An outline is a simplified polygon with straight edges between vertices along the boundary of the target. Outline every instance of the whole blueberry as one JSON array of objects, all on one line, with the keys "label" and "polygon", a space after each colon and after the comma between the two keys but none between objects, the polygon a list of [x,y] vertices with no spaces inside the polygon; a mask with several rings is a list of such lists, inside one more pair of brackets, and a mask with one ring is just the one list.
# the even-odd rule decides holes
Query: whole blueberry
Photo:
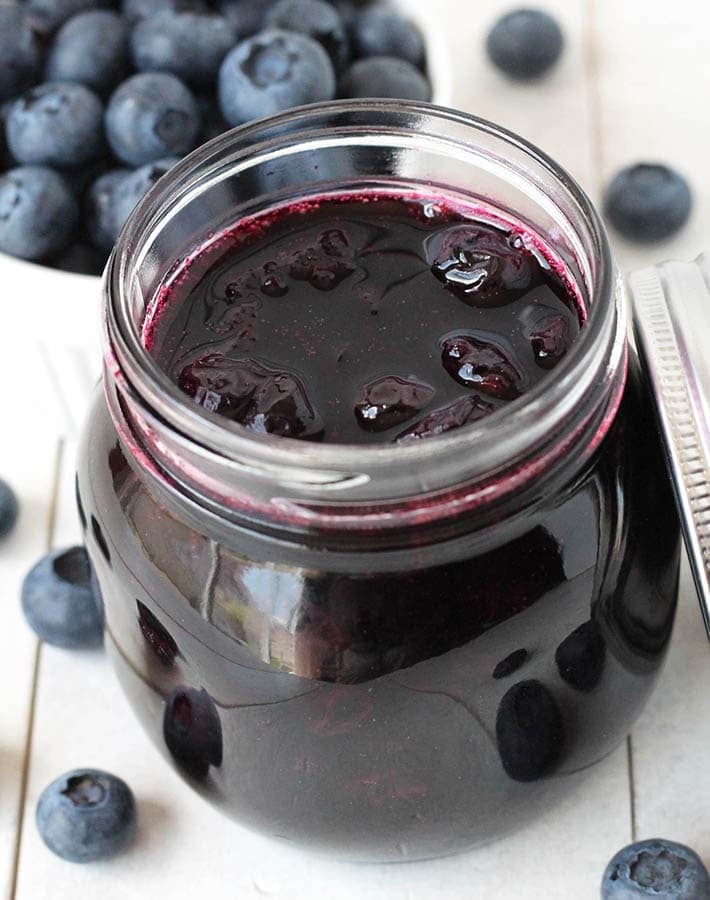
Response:
[{"label": "whole blueberry", "polygon": [[39,260],[61,250],[71,242],[79,219],[79,212],[73,193],[62,177],[47,167],[19,167],[10,170],[0,176],[0,251],[29,260]]},{"label": "whole blueberry", "polygon": [[135,67],[142,71],[159,71],[171,73],[193,84],[204,85],[212,83],[216,77],[223,59],[237,41],[237,30],[230,21],[218,15],[209,15],[186,12],[182,13],[161,12],[140,22],[135,28],[131,38],[131,51]]},{"label": "whole blueberry", "polygon": [[39,30],[46,33],[53,32],[69,19],[79,13],[91,10],[97,7],[108,8],[114,5],[112,0],[25,0],[25,7],[30,23]]},{"label": "whole blueberry", "polygon": [[75,274],[91,276],[101,276],[107,260],[107,254],[91,244],[84,242],[79,242],[73,244],[60,254],[50,260],[51,265],[58,270]]},{"label": "whole blueberry", "polygon": [[217,5],[221,13],[232,21],[240,37],[249,37],[263,28],[266,15],[278,0],[218,0]]},{"label": "whole blueberry", "polygon": [[93,10],[75,16],[66,22],[57,33],[49,53],[46,68],[46,78],[51,81],[70,81],[83,84],[101,94],[109,93],[129,73],[128,28],[126,22],[117,14],[111,11]]},{"label": "whole blueberry", "polygon": [[92,587],[91,565],[84,547],[76,546],[68,549],[51,552],[40,559],[24,578],[21,593],[22,608],[27,621],[40,639],[53,645],[71,649],[101,645],[102,639],[102,625]]},{"label": "whole blueberry", "polygon": [[374,6],[363,10],[355,17],[351,30],[354,57],[361,58],[387,56],[402,59],[418,67],[422,65],[424,60],[424,42],[421,34],[415,25],[395,12],[383,6]]},{"label": "whole blueberry", "polygon": [[97,249],[107,252],[111,250],[116,241],[122,225],[118,220],[117,205],[123,182],[130,173],[130,169],[115,169],[99,176],[89,188],[86,195],[86,225],[91,241]]},{"label": "whole blueberry", "polygon": [[204,689],[200,690],[184,686],[178,686],[166,700],[164,712],[163,729],[164,740],[171,755],[178,765],[195,778],[202,779],[206,777],[209,766],[221,766],[223,753],[223,739],[220,718],[213,700]]},{"label": "whole blueberry", "polygon": [[208,8],[203,0],[122,0],[122,12],[125,19],[132,25],[165,10],[173,13],[186,12],[205,12]]},{"label": "whole blueberry", "polygon": [[692,195],[687,181],[681,174],[669,167],[661,164],[640,163],[623,169],[612,179],[605,194],[604,207],[607,218],[620,233],[629,239],[644,243],[650,243],[670,238],[683,227],[689,218],[692,207]]},{"label": "whole blueberry", "polygon": [[540,77],[552,68],[561,56],[564,43],[564,36],[558,23],[552,16],[538,9],[522,8],[508,12],[497,21],[489,32],[486,43],[486,49],[491,60],[500,70],[513,79],[524,80]]},{"label": "whole blueberry", "polygon": [[708,900],[710,896],[710,877],[702,861],[694,851],[684,845],[661,839],[651,839],[631,844],[619,851],[608,864],[603,877],[601,891],[602,900],[640,900],[654,898],[665,900]]},{"label": "whole blueberry", "polygon": [[36,810],[36,823],[40,835],[49,849],[64,860],[79,863],[91,862],[111,857],[126,847],[134,836],[136,824],[136,809],[132,791],[123,780],[103,771],[92,769],[78,769],[66,773],[46,787],[40,796]]},{"label": "whole blueberry", "polygon": [[45,165],[63,168],[78,166],[99,158],[104,150],[103,125],[103,106],[99,98],[85,86],[66,82],[48,82],[28,91],[15,101],[9,112],[6,125],[8,146],[18,162],[28,165]]},{"label": "whole blueberry", "polygon": [[221,67],[219,77],[219,99],[224,116],[229,125],[236,126],[298,105],[333,99],[335,95],[336,82],[333,66],[327,54],[320,44],[305,35],[273,29],[268,29],[242,42],[227,55]]},{"label": "whole blueberry", "polygon": [[148,163],[129,173],[122,182],[115,198],[114,212],[118,235],[136,206],[156,183],[180,161],[177,157],[171,157]]},{"label": "whole blueberry", "polygon": [[6,537],[12,530],[18,517],[19,506],[16,494],[8,483],[0,478],[0,539]]},{"label": "whole blueberry", "polygon": [[106,113],[106,133],[112,149],[119,160],[131,166],[139,166],[171,155],[182,156],[195,147],[201,128],[199,111],[194,97],[182,81],[167,73],[142,73],[134,76],[121,84],[111,96]]},{"label": "whole blueberry", "polygon": [[338,71],[346,66],[350,55],[349,40],[343,20],[335,7],[323,0],[279,0],[267,14],[265,21],[267,27],[305,34],[317,41],[323,46]]},{"label": "whole blueberry", "polygon": [[422,101],[428,101],[431,97],[431,88],[428,81],[421,72],[408,62],[392,57],[371,57],[352,64],[343,76],[340,87],[340,96],[347,98],[386,98]]},{"label": "whole blueberry", "polygon": [[6,140],[6,122],[9,111],[12,105],[12,101],[7,101],[4,103],[0,103],[0,172],[7,168],[9,168],[14,164]]},{"label": "whole blueberry", "polygon": [[0,4],[0,102],[20,94],[39,79],[41,71],[41,58],[38,43],[35,35],[27,23],[23,10],[20,6]]},{"label": "whole blueberry", "polygon": [[505,694],[498,709],[496,720],[496,739],[502,765],[509,777],[519,782],[529,782],[542,777],[550,772],[560,759],[564,747],[565,731],[562,716],[554,696],[548,688],[539,681],[533,679],[517,683]]}]

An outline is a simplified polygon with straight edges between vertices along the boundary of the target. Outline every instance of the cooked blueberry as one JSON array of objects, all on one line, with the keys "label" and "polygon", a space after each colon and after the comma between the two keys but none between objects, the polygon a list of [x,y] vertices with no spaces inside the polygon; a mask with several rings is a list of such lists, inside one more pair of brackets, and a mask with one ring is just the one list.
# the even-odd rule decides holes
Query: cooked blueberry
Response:
[{"label": "cooked blueberry", "polygon": [[571,345],[572,340],[569,322],[565,316],[560,314],[555,314],[545,317],[538,321],[530,333],[530,339],[535,361],[541,368],[550,369],[557,365],[566,353]]},{"label": "cooked blueberry", "polygon": [[541,10],[524,8],[511,11],[502,16],[494,25],[488,35],[486,46],[491,61],[503,72],[512,78],[522,80],[537,78],[541,76],[552,68],[561,56],[564,43],[564,37],[559,25],[553,17]]},{"label": "cooked blueberry", "polygon": [[222,762],[223,750],[222,728],[218,712],[212,699],[206,691],[182,686],[175,689],[166,700],[163,723],[163,733],[166,746],[177,764],[198,780],[206,776],[210,766],[220,766]]},{"label": "cooked blueberry", "polygon": [[355,416],[360,426],[367,431],[379,432],[400,424],[412,418],[430,402],[435,393],[432,387],[414,380],[393,376],[386,376],[364,386],[354,408]]},{"label": "cooked blueberry", "polygon": [[202,124],[200,141],[205,142],[221,135],[230,128],[225,121],[218,100],[213,94],[213,92],[206,92],[196,95],[196,99]]},{"label": "cooked blueberry", "polygon": [[511,400],[519,396],[523,389],[521,373],[502,349],[490,340],[475,338],[469,335],[464,335],[444,339],[442,346],[442,362],[448,373],[458,382],[501,400]]},{"label": "cooked blueberry", "polygon": [[253,35],[264,27],[266,15],[278,0],[217,0],[217,6],[222,15],[229,18],[236,27],[240,37],[247,37]]},{"label": "cooked blueberry", "polygon": [[68,20],[57,33],[49,53],[46,68],[46,78],[51,81],[67,81],[81,83],[101,94],[106,94],[125,78],[129,71],[128,28],[126,22],[117,14],[110,11],[92,10],[80,14]]},{"label": "cooked blueberry", "polygon": [[399,435],[397,439],[398,443],[408,443],[442,434],[479,420],[494,411],[495,407],[474,394],[460,399],[444,407],[433,411],[416,424]]},{"label": "cooked blueberry", "polygon": [[323,431],[323,422],[313,407],[299,378],[295,375],[270,369],[255,360],[234,361],[218,353],[213,353],[199,359],[184,368],[178,380],[179,388],[206,409],[221,414],[257,433],[304,439],[320,439]]},{"label": "cooked blueberry", "polygon": [[86,200],[86,224],[91,239],[96,248],[105,251],[110,251],[116,241],[122,225],[119,220],[118,211],[118,198],[121,192],[123,183],[130,173],[128,169],[117,169],[100,176],[88,190]]},{"label": "cooked blueberry", "polygon": [[493,670],[492,677],[497,680],[508,677],[522,667],[529,658],[529,653],[524,647],[513,652],[499,662]]},{"label": "cooked blueberry", "polygon": [[355,271],[353,264],[328,250],[325,246],[310,247],[298,253],[291,262],[289,269],[289,276],[298,281],[305,281],[318,290],[327,291],[333,290]]},{"label": "cooked blueberry", "polygon": [[602,900],[642,900],[647,897],[665,900],[707,900],[710,896],[710,877],[704,864],[695,852],[687,846],[663,839],[650,839],[631,844],[616,853],[607,866],[602,881],[601,892]]},{"label": "cooked blueberry", "polygon": [[502,699],[496,716],[496,736],[498,749],[504,770],[514,780],[524,782],[532,781],[542,777],[553,769],[561,757],[565,739],[564,723],[557,703],[551,691],[537,680],[526,680],[518,683],[509,689]]},{"label": "cooked blueberry", "polygon": [[50,262],[53,267],[62,271],[89,276],[100,276],[103,272],[107,259],[107,254],[91,244],[87,243],[75,243],[58,255],[52,258]]},{"label": "cooked blueberry", "polygon": [[335,94],[335,75],[332,63],[321,45],[305,35],[270,29],[242,42],[229,53],[222,64],[219,76],[219,95],[222,111],[227,122],[234,126],[299,105],[332,99]]},{"label": "cooked blueberry", "polygon": [[174,76],[164,73],[141,73],[122,83],[111,96],[106,113],[106,133],[112,150],[121,161],[132,166],[140,166],[170,156],[183,156],[195,147],[201,128],[198,106],[192,94],[184,84]]},{"label": "cooked blueberry", "polygon": [[9,484],[0,478],[0,539],[6,537],[12,530],[16,522],[19,510],[19,504],[15,493]]},{"label": "cooked blueberry", "polygon": [[0,251],[25,259],[38,260],[60,251],[71,242],[78,222],[79,214],[77,204],[72,192],[62,177],[49,168],[27,166],[12,169],[0,175]]},{"label": "cooked blueberry", "polygon": [[164,11],[143,20],[135,28],[131,37],[131,47],[133,62],[138,70],[171,73],[194,85],[208,85],[214,82],[222,62],[228,51],[233,48],[237,40],[237,32],[232,23],[224,17],[190,12],[175,13]]},{"label": "cooked blueberry", "polygon": [[473,306],[486,307],[505,305],[516,299],[530,286],[533,271],[530,254],[520,247],[517,235],[486,226],[457,225],[437,232],[425,240],[425,252],[433,273],[445,286],[463,300]]},{"label": "cooked blueberry", "polygon": [[[205,12],[208,8],[203,0],[122,0],[122,10],[124,18],[132,25],[165,10],[173,13],[186,12]],[[258,0],[248,0],[257,4]]]},{"label": "cooked blueberry", "polygon": [[24,578],[21,593],[22,608],[27,621],[41,640],[54,645],[66,648],[97,646],[102,642],[102,621],[99,615],[92,585],[91,565],[84,547],[77,546],[68,549],[51,552],[40,559]]},{"label": "cooked blueberry", "polygon": [[26,90],[39,79],[41,70],[41,58],[37,39],[26,21],[23,8],[15,5],[0,5],[0,102],[16,96]]},{"label": "cooked blueberry", "polygon": [[113,0],[24,0],[27,16],[32,26],[45,34],[54,31],[70,18],[80,13],[91,10],[97,7],[106,8],[114,5]]},{"label": "cooked blueberry", "polygon": [[176,642],[157,618],[142,602],[136,600],[137,604],[139,625],[144,638],[159,661],[168,667],[173,663],[178,653],[178,648]]},{"label": "cooked blueberry", "polygon": [[379,57],[394,57],[404,60],[416,67],[422,66],[424,58],[424,41],[417,27],[411,22],[385,6],[374,6],[363,10],[355,17],[351,27],[354,57],[358,58]]},{"label": "cooked blueberry", "polygon": [[8,145],[15,159],[26,165],[43,165],[67,168],[84,164],[100,157],[104,150],[103,127],[103,107],[99,97],[82,85],[65,82],[52,82],[31,89],[14,102],[8,114],[6,127]]},{"label": "cooked blueberry", "polygon": [[340,96],[347,98],[384,98],[420,101],[427,101],[431,99],[431,89],[429,83],[422,73],[408,62],[392,57],[371,57],[356,62],[347,69],[343,76],[340,87]]},{"label": "cooked blueberry", "polygon": [[658,164],[641,163],[623,169],[613,178],[606,191],[604,202],[605,214],[613,226],[623,235],[631,240],[648,243],[666,239],[674,235],[686,224],[692,210],[692,195],[686,179],[678,172],[667,166]]},{"label": "cooked blueberry", "polygon": [[320,43],[327,52],[337,70],[344,68],[349,58],[349,39],[341,16],[333,6],[323,0],[279,0],[267,14],[265,22],[268,27],[305,34]]},{"label": "cooked blueberry", "polygon": [[134,836],[136,824],[136,812],[133,794],[124,781],[106,772],[92,769],[78,769],[66,773],[46,787],[40,796],[36,810],[36,822],[39,833],[48,848],[64,860],[79,863],[91,862],[111,857],[126,847]]},{"label": "cooked blueberry", "polygon": [[555,659],[561,678],[577,690],[588,692],[598,685],[602,675],[606,656],[606,645],[596,622],[590,620],[580,626],[573,632],[557,647]]}]

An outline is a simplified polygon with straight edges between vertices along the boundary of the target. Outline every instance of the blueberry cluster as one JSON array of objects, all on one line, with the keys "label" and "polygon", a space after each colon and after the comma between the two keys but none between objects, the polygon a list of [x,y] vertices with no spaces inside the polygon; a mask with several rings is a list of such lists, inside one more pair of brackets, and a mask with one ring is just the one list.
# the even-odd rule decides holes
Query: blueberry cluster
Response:
[{"label": "blueberry cluster", "polygon": [[113,244],[136,203],[163,174],[194,147],[234,126],[299,105],[342,97],[386,97],[416,100],[430,100],[423,38],[415,26],[386,4],[362,0],[26,0],[4,0],[0,5],[0,251],[74,272],[100,274]]}]

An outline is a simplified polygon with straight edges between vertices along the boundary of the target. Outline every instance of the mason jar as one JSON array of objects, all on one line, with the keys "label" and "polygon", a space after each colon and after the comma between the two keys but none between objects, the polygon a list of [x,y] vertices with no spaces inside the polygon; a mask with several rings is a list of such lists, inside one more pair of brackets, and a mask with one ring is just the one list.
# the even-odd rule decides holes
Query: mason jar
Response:
[{"label": "mason jar", "polygon": [[[494,839],[546,810],[624,739],[649,695],[666,653],[676,606],[680,543],[678,522],[650,400],[629,338],[625,294],[599,215],[569,175],[540,151],[499,127],[457,112],[419,104],[368,101],[307,107],[233,131],[198,150],[169,173],[138,207],[121,236],[103,279],[104,374],[87,422],[78,466],[77,496],[87,544],[103,595],[107,646],[129,700],[152,740],[198,792],[237,821],[269,835],[349,859],[382,861],[446,855]],[[145,349],[145,319],[167,274],[222,230],[267,209],[326,193],[381,189],[439,196],[502,212],[551,247],[581,295],[587,320],[567,355],[535,388],[484,420],[429,440],[402,445],[346,446],[257,435],[202,408],[180,392]]]}]

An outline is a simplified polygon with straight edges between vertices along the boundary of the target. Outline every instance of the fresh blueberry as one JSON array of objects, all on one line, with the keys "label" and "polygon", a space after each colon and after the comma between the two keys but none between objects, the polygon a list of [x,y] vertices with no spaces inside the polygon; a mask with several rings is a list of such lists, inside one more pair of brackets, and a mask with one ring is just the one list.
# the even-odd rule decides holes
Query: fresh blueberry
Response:
[{"label": "fresh blueberry", "polygon": [[662,839],[651,839],[631,844],[619,851],[610,861],[603,876],[601,890],[602,900],[639,900],[655,898],[665,900],[708,900],[710,896],[710,877],[706,868],[696,853],[685,845]]},{"label": "fresh blueberry", "polygon": [[225,121],[218,100],[210,91],[196,96],[202,124],[201,140],[204,142],[212,139],[224,133],[229,127]]},{"label": "fresh blueberry", "polygon": [[584,692],[590,692],[601,681],[606,655],[606,646],[596,621],[590,620],[581,625],[559,644],[555,654],[555,659],[561,678],[577,690]]},{"label": "fresh blueberry", "polygon": [[277,0],[218,0],[217,6],[222,15],[230,19],[237,29],[239,37],[248,37],[263,29],[266,16]]},{"label": "fresh blueberry", "polygon": [[266,17],[266,27],[302,33],[307,35],[320,43],[328,53],[337,70],[341,70],[347,65],[350,53],[348,36],[341,16],[333,6],[323,0],[279,0]]},{"label": "fresh blueberry", "polygon": [[358,58],[381,57],[393,57],[404,60],[416,67],[420,67],[424,60],[424,42],[421,34],[415,25],[395,12],[383,6],[375,6],[362,10],[356,17],[351,28],[354,56]]},{"label": "fresh blueberry", "polygon": [[219,99],[224,116],[229,125],[236,126],[299,105],[332,99],[335,95],[336,84],[333,66],[327,54],[321,45],[305,35],[270,29],[242,42],[227,55],[221,67],[219,77]]},{"label": "fresh blueberry", "polygon": [[84,547],[77,546],[68,549],[51,552],[40,559],[24,578],[21,594],[22,608],[27,621],[41,640],[54,645],[66,648],[80,648],[100,645],[102,641],[102,625],[92,587],[91,564]]},{"label": "fresh blueberry", "polygon": [[103,95],[108,93],[127,76],[129,71],[128,28],[126,22],[117,14],[111,11],[93,10],[78,15],[67,21],[58,32],[51,47],[46,67],[46,78],[51,81],[68,81],[80,83]]},{"label": "fresh blueberry", "polygon": [[51,259],[51,265],[58,270],[76,274],[92,276],[102,276],[108,255],[89,243],[77,242],[55,257]]},{"label": "fresh blueberry", "polygon": [[522,8],[505,13],[494,25],[487,36],[486,48],[491,61],[503,72],[510,77],[517,80],[533,79],[541,76],[551,69],[561,56],[564,43],[564,38],[560,26],[554,18],[541,10]]},{"label": "fresh blueberry", "polygon": [[139,166],[169,156],[183,156],[195,147],[201,127],[199,110],[192,94],[184,84],[174,76],[164,73],[142,73],[134,76],[121,84],[111,96],[106,113],[106,132],[110,145],[118,159],[131,166]]},{"label": "fresh blueberry", "polygon": [[40,260],[53,253],[59,252],[71,242],[79,217],[78,206],[71,190],[62,177],[50,169],[41,167],[18,167],[10,170],[0,176],[0,251],[28,260]]},{"label": "fresh blueberry", "polygon": [[105,8],[113,6],[112,0],[26,0],[25,7],[30,23],[36,28],[45,33],[53,32],[69,19],[79,13],[95,9],[96,7]]},{"label": "fresh blueberry", "polygon": [[427,80],[421,72],[408,62],[391,57],[373,57],[355,62],[344,74],[341,84],[341,96],[348,98],[385,98],[420,101],[427,101],[431,99],[431,89]]},{"label": "fresh blueberry", "polygon": [[237,33],[233,24],[225,17],[187,12],[177,13],[165,11],[144,20],[135,27],[131,39],[131,48],[134,65],[140,71],[169,72],[195,85],[207,85],[214,82],[224,57],[237,41]]},{"label": "fresh blueberry", "polygon": [[136,811],[133,793],[124,781],[106,772],[92,769],[78,769],[66,773],[46,787],[40,796],[36,810],[36,823],[40,835],[49,849],[64,860],[79,863],[91,862],[111,857],[126,847],[134,836],[136,824]]},{"label": "fresh blueberry", "polygon": [[163,722],[163,733],[166,746],[177,764],[195,778],[204,780],[211,765],[219,767],[222,763],[223,747],[222,728],[218,712],[212,699],[206,691],[180,686],[173,691],[166,699]]},{"label": "fresh blueberry", "polygon": [[[122,14],[131,26],[164,10],[173,13],[188,12],[207,12],[207,7],[203,0],[122,0]],[[257,0],[249,0],[249,2],[257,2]]]},{"label": "fresh blueberry", "polygon": [[83,164],[99,158],[104,150],[103,129],[103,107],[99,97],[82,85],[65,82],[43,84],[29,90],[12,105],[7,118],[7,141],[13,156],[24,165],[44,165],[66,168]]},{"label": "fresh blueberry", "polygon": [[19,506],[16,494],[8,483],[0,478],[0,539],[4,538],[10,533],[14,526],[18,516]]},{"label": "fresh blueberry", "polygon": [[640,242],[649,243],[666,239],[672,236],[684,226],[690,216],[692,205],[692,196],[688,183],[681,174],[667,166],[659,164],[640,163],[623,169],[613,178],[607,189],[604,202],[605,214],[614,227],[625,237]]},{"label": "fresh blueberry", "polygon": [[129,173],[122,183],[115,200],[114,210],[117,229],[116,237],[121,230],[136,206],[149,190],[172,168],[180,161],[177,157],[170,157],[151,162]]},{"label": "fresh blueberry", "polygon": [[0,102],[20,94],[39,79],[41,71],[41,58],[37,38],[26,21],[23,9],[17,5],[0,5]]},{"label": "fresh blueberry", "polygon": [[510,688],[501,701],[496,718],[496,736],[498,749],[503,767],[507,774],[516,781],[527,782],[541,778],[552,770],[560,759],[564,746],[565,732],[563,719],[555,698],[549,689],[537,680],[521,681]]}]

